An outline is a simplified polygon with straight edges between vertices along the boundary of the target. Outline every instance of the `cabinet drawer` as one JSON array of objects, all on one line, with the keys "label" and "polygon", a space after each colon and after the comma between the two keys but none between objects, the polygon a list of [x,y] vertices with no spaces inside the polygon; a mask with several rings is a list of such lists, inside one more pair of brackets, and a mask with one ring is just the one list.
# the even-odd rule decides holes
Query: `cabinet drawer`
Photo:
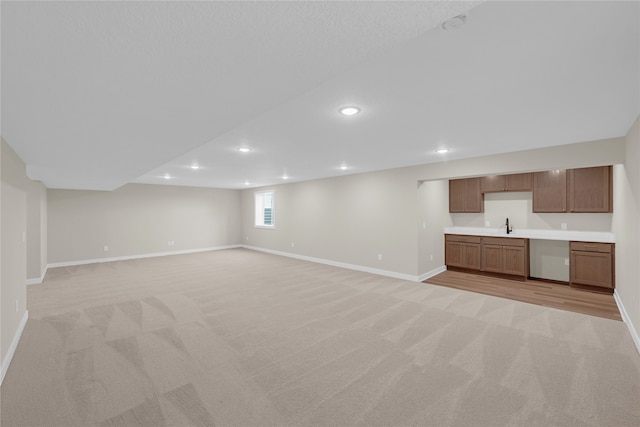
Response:
[{"label": "cabinet drawer", "polygon": [[525,245],[526,239],[515,238],[497,237],[482,237],[482,243],[488,245],[512,246],[517,246],[524,247]]},{"label": "cabinet drawer", "polygon": [[479,236],[460,235],[456,235],[446,234],[445,236],[445,240],[449,242],[454,242],[475,243],[481,243],[481,237]]},{"label": "cabinet drawer", "polygon": [[570,250],[573,251],[598,252],[605,253],[612,253],[612,244],[608,243],[579,242],[573,241],[570,244]]}]

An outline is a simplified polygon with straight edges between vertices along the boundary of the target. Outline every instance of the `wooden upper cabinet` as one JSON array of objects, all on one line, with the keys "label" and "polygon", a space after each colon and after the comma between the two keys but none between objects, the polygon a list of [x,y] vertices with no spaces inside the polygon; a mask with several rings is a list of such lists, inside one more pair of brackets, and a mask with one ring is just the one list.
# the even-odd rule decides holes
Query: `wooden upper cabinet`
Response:
[{"label": "wooden upper cabinet", "polygon": [[583,213],[587,212],[604,213],[613,212],[612,181],[612,166],[604,166],[602,167],[594,167],[575,169],[569,170],[569,208],[570,212]]},{"label": "wooden upper cabinet", "polygon": [[563,213],[567,212],[580,213],[584,212],[601,213],[608,213],[613,211],[613,189],[612,166],[603,166],[564,170],[555,170],[531,173],[485,176],[478,178],[457,179],[449,181],[449,209],[450,213],[468,212],[477,213],[484,212],[484,193],[491,192],[516,191],[533,191],[533,202],[532,211],[538,213]]},{"label": "wooden upper cabinet", "polygon": [[465,202],[466,194],[466,179],[456,179],[454,180],[449,180],[449,212],[455,213],[458,212],[465,212],[465,208],[466,204]]},{"label": "wooden upper cabinet", "polygon": [[533,173],[523,173],[521,174],[512,174],[506,176],[506,185],[507,191],[532,191],[533,179]]},{"label": "wooden upper cabinet", "polygon": [[498,175],[485,176],[481,178],[481,190],[483,193],[488,192],[517,191],[532,191],[532,179],[533,175],[530,173],[524,173],[520,174]]},{"label": "wooden upper cabinet", "polygon": [[483,195],[480,190],[480,178],[469,178],[465,179],[449,180],[449,212],[454,213],[478,213],[483,212],[484,206],[483,199]]},{"label": "wooden upper cabinet", "polygon": [[506,191],[506,175],[492,175],[486,176],[481,177],[481,190],[484,194],[484,192],[497,192]]},{"label": "wooden upper cabinet", "polygon": [[475,212],[479,213],[484,211],[484,199],[482,194],[480,190],[480,178],[467,178],[466,181],[466,187],[465,191],[466,195],[466,212]]},{"label": "wooden upper cabinet", "polygon": [[565,170],[551,170],[553,171],[537,172],[533,173],[533,212],[545,213],[558,212],[562,213],[567,211],[567,175]]}]

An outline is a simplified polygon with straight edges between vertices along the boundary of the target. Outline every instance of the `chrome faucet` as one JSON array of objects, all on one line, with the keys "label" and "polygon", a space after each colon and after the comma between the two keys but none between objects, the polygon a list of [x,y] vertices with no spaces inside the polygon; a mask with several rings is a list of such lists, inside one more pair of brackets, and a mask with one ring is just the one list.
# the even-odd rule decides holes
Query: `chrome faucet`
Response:
[{"label": "chrome faucet", "polygon": [[507,216],[506,221],[506,233],[509,234],[513,231],[512,227],[510,227],[509,223],[509,219]]}]

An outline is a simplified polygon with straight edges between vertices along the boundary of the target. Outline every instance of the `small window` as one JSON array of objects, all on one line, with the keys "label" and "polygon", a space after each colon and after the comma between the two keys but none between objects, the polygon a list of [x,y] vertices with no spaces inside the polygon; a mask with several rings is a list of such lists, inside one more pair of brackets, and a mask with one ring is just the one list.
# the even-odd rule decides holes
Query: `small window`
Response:
[{"label": "small window", "polygon": [[261,191],[255,193],[255,227],[275,228],[275,219],[274,198],[275,192],[271,190],[269,191]]}]

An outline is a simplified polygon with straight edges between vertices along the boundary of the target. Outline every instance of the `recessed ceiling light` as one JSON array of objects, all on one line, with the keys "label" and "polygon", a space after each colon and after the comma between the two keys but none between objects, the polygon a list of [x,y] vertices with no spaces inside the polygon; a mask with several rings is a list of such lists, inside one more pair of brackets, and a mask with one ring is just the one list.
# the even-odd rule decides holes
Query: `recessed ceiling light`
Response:
[{"label": "recessed ceiling light", "polygon": [[239,147],[237,150],[242,153],[247,153],[252,151],[251,148],[247,147]]},{"label": "recessed ceiling light", "polygon": [[171,175],[169,173],[165,173],[163,177],[163,178],[167,180],[171,179]]},{"label": "recessed ceiling light", "polygon": [[245,181],[244,184],[246,186],[250,185],[250,182],[249,181]]},{"label": "recessed ceiling light", "polygon": [[346,106],[348,107],[343,107],[339,109],[339,112],[344,115],[349,116],[351,116],[357,114],[361,111],[360,108],[353,106]]},{"label": "recessed ceiling light", "polygon": [[286,175],[284,175],[283,174],[282,179],[286,180],[290,178]]},{"label": "recessed ceiling light", "polygon": [[435,151],[437,152],[436,153],[440,154],[444,154],[449,152],[449,149],[439,149]]},{"label": "recessed ceiling light", "polygon": [[189,167],[193,170],[197,170],[200,169],[200,166],[196,164],[193,164]]},{"label": "recessed ceiling light", "polygon": [[343,171],[348,170],[349,168],[348,166],[343,164],[344,165],[342,165],[338,168]]}]

